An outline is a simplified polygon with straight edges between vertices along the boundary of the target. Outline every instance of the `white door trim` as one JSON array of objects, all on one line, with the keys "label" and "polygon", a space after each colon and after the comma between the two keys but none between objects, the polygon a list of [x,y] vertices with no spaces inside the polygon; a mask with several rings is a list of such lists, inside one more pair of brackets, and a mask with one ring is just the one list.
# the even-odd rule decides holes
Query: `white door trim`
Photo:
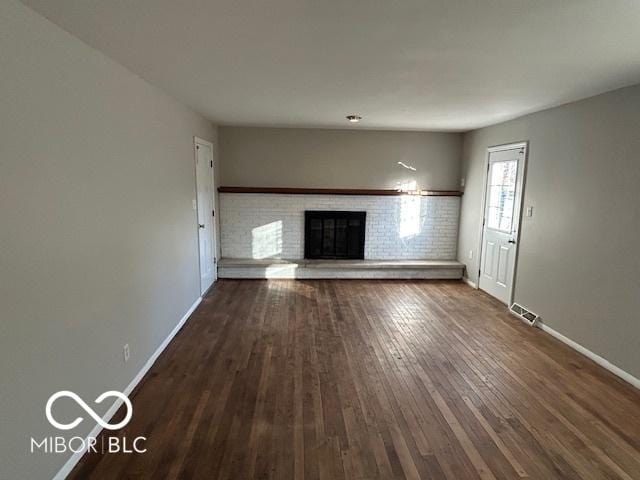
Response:
[{"label": "white door trim", "polygon": [[[195,228],[197,237],[199,236],[197,194],[198,194],[197,175],[198,145],[209,146],[212,156],[212,162],[214,162],[214,143],[197,136],[193,136],[194,170],[194,178],[196,205],[196,211]],[[218,241],[216,231],[216,220],[214,215],[212,223],[212,234],[214,247],[213,256],[214,263],[213,272],[213,283],[217,282],[217,251]],[[215,181],[213,163],[212,164],[211,172],[212,192],[211,204],[214,213],[216,211],[215,192]],[[198,240],[198,270],[201,283],[202,280],[202,274],[200,266],[200,243]],[[201,294],[204,295],[205,293],[200,283]]]},{"label": "white door trim", "polygon": [[508,297],[508,308],[514,303],[515,283],[517,275],[519,250],[521,236],[522,214],[522,208],[524,197],[524,189],[526,184],[527,164],[529,147],[529,140],[505,144],[491,146],[487,148],[486,157],[484,164],[484,168],[482,192],[482,213],[480,218],[478,254],[478,282],[476,282],[476,288],[480,288],[480,280],[482,260],[482,248],[484,237],[484,226],[486,211],[486,200],[488,176],[490,153],[520,148],[524,149],[522,172],[521,177],[517,179],[516,190],[518,192],[514,207],[514,217],[517,221],[517,225],[515,235],[515,259]]}]

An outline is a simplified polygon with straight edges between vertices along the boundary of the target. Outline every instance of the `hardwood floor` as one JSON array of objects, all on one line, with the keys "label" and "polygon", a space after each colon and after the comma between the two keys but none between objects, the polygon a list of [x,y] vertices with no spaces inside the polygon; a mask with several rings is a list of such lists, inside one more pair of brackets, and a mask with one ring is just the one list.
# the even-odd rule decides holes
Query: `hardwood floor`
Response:
[{"label": "hardwood floor", "polygon": [[483,293],[458,282],[396,281],[220,281],[158,360],[132,397],[134,411],[131,423],[115,435],[147,436],[146,454],[87,454],[76,468],[70,478],[237,479],[520,479],[640,479],[640,392],[546,334],[525,325],[507,312],[505,307]]}]

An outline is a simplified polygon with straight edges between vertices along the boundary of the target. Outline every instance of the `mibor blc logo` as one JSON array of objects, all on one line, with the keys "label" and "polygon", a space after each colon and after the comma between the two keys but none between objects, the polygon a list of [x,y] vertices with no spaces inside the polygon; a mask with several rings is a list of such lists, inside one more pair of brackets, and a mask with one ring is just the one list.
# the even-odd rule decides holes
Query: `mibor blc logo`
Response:
[{"label": "mibor blc logo", "polygon": [[127,396],[120,392],[116,391],[109,391],[105,392],[95,399],[95,403],[100,403],[106,398],[115,397],[123,401],[126,406],[127,410],[125,417],[121,422],[112,425],[106,422],[74,392],[68,391],[59,391],[51,396],[47,401],[45,411],[48,421],[55,427],[61,430],[69,430],[74,428],[82,422],[83,418],[79,417],[69,424],[61,424],[54,419],[51,411],[54,402],[61,397],[68,397],[72,399],[90,415],[102,428],[110,430],[117,430],[127,425],[132,417],[133,409],[132,405]]},{"label": "mibor blc logo", "polygon": [[[50,436],[37,440],[31,437],[31,452],[56,453],[143,453],[147,450],[141,446],[146,441],[146,437],[139,436],[131,440],[126,437],[110,436],[97,437],[93,436],[84,437],[76,436],[69,438],[61,436]],[[95,399],[94,403],[99,404],[108,398],[115,398],[116,402],[121,401],[127,410],[123,421],[112,424],[106,421],[78,395],[71,391],[63,390],[55,393],[49,397],[45,407],[45,415],[50,424],[57,429],[65,431],[72,430],[82,423],[86,419],[81,416],[68,423],[62,423],[55,419],[52,410],[55,402],[64,396],[71,399],[91,417],[101,428],[109,430],[117,430],[127,425],[133,416],[133,408],[131,402],[125,394],[113,390],[105,392]]]}]

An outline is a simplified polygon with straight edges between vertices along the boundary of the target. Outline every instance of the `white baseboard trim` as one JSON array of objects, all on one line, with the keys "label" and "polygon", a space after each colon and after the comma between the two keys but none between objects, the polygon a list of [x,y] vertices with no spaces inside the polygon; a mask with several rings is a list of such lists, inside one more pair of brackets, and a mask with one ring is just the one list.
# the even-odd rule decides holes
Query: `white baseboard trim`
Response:
[{"label": "white baseboard trim", "polygon": [[463,277],[462,280],[471,287],[475,289],[479,289],[478,288],[477,284],[466,277]]},{"label": "white baseboard trim", "polygon": [[[202,297],[199,297],[183,316],[174,328],[154,352],[128,385],[122,392],[128,396],[134,389],[153,365],[159,356],[186,322],[191,315],[202,301]],[[68,476],[84,454],[83,450],[73,454],[57,473],[52,480],[63,480]],[[108,423],[113,416],[122,405],[122,401],[116,401],[103,416],[104,423]],[[97,423],[86,438],[98,436],[103,429]]]},{"label": "white baseboard trim", "polygon": [[636,388],[640,389],[640,380],[627,372],[609,362],[609,361],[586,348],[558,332],[552,328],[540,321],[535,325],[572,348],[592,360],[596,363]]}]

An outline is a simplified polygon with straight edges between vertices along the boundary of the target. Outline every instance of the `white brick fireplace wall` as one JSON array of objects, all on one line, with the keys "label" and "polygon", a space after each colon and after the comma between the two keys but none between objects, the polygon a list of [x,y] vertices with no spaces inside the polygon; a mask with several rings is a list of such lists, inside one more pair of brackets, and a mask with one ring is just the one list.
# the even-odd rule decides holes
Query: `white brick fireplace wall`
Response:
[{"label": "white brick fireplace wall", "polygon": [[366,226],[365,259],[380,260],[426,259],[433,260],[456,259],[456,254],[460,198],[455,196],[379,196],[264,194],[240,193],[220,193],[220,223],[222,256],[227,258],[280,259],[302,259],[304,255],[304,210],[333,210],[366,211]]}]

